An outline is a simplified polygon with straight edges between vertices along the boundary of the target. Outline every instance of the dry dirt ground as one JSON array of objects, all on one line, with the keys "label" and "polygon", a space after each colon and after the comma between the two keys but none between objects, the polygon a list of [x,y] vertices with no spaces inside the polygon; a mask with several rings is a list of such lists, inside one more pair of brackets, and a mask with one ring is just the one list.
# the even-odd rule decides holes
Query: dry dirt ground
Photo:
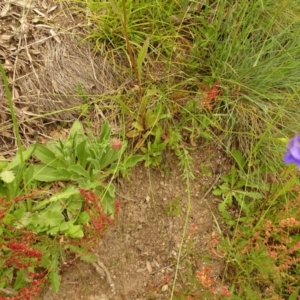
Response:
[{"label": "dry dirt ground", "polygon": [[[221,286],[221,282],[224,271],[224,262],[221,256],[213,252],[213,242],[219,233],[213,215],[217,218],[218,214],[216,207],[219,200],[210,193],[205,193],[216,181],[217,173],[226,171],[226,161],[221,151],[213,150],[206,146],[192,152],[193,164],[192,168],[196,178],[191,181],[190,189],[191,195],[191,210],[188,216],[187,234],[183,237],[183,231],[188,205],[187,186],[175,158],[168,159],[166,170],[148,169],[141,165],[134,168],[129,180],[122,179],[119,183],[118,198],[121,202],[121,210],[114,228],[110,229],[95,250],[111,279],[107,277],[104,271],[102,276],[91,264],[79,262],[62,270],[62,279],[60,291],[56,294],[46,287],[39,299],[48,300],[78,299],[101,300],[115,300],[170,299],[171,291],[174,281],[177,261],[181,242],[184,237],[183,245],[175,287],[174,295],[180,296],[184,299],[206,299],[201,296],[201,290],[191,290],[189,285],[192,274],[206,266],[212,266],[212,275],[217,283],[215,287]],[[203,166],[207,169],[208,177],[202,172]]]}]

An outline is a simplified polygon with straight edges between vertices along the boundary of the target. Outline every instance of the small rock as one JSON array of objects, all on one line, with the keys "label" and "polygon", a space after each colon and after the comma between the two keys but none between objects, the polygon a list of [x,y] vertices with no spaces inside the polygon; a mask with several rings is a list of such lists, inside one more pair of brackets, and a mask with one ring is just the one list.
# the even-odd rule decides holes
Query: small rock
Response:
[{"label": "small rock", "polygon": [[164,292],[168,290],[168,284],[164,285],[162,288],[162,292]]}]

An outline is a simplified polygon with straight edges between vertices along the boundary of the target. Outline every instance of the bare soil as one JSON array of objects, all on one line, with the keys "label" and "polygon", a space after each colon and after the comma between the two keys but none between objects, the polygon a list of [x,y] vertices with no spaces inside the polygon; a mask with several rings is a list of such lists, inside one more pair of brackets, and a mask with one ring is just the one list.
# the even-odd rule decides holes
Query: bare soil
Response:
[{"label": "bare soil", "polygon": [[[111,228],[95,250],[105,270],[101,269],[97,272],[93,265],[78,261],[62,270],[62,279],[60,291],[56,295],[50,287],[46,288],[39,299],[48,300],[78,299],[101,300],[116,300],[169,299],[176,275],[175,289],[174,296],[186,296],[180,299],[204,299],[195,296],[199,291],[191,290],[190,283],[191,277],[197,270],[201,270],[205,266],[212,266],[212,274],[216,282],[221,284],[222,277],[224,270],[224,262],[221,256],[213,252],[213,239],[219,235],[213,215],[218,217],[217,204],[219,200],[210,193],[204,198],[206,191],[214,184],[220,165],[225,172],[227,163],[221,151],[217,150],[211,151],[208,146],[199,148],[191,153],[193,160],[193,171],[196,178],[190,182],[191,210],[187,217],[188,205],[188,197],[187,184],[183,177],[176,158],[170,156],[166,170],[150,169],[140,165],[133,169],[129,180],[123,179],[119,180],[118,198],[121,202],[121,210],[115,226]],[[201,170],[201,165],[211,172],[211,176],[205,176]],[[182,239],[183,243],[177,274],[176,267]],[[185,218],[188,218],[187,232],[183,237]]]}]

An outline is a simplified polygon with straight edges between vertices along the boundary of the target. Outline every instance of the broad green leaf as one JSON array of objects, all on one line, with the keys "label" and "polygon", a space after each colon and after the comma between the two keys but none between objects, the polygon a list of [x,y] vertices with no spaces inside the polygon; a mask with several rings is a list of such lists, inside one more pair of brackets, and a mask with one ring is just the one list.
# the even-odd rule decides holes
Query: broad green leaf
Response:
[{"label": "broad green leaf", "polygon": [[235,184],[236,179],[237,175],[237,171],[234,165],[233,167],[232,165],[231,170],[229,176],[230,174],[230,178],[231,186],[234,186]]},{"label": "broad green leaf", "polygon": [[146,154],[148,151],[148,149],[144,147],[142,147],[139,149],[143,152],[142,153]]},{"label": "broad green leaf", "polygon": [[8,163],[6,159],[2,156],[0,156],[0,171],[7,167],[8,165]]},{"label": "broad green leaf", "polygon": [[[69,219],[73,218],[74,216],[77,217],[81,211],[83,202],[80,196],[78,194],[78,197],[74,196],[70,198],[66,199],[63,200],[64,203],[68,213]],[[56,201],[55,203],[57,203]]]},{"label": "broad green leaf", "polygon": [[243,169],[246,163],[245,159],[242,154],[239,150],[233,150],[231,153],[233,157],[237,163],[239,167],[240,170],[244,170]]},{"label": "broad green leaf", "polygon": [[[143,96],[140,102],[139,111],[140,111],[140,115],[142,116],[144,113],[146,109],[149,99],[148,95],[147,94]],[[143,118],[139,117],[141,118],[137,118],[137,121],[138,119],[141,123],[141,119]]]},{"label": "broad green leaf", "polygon": [[53,226],[47,229],[46,232],[48,235],[55,236],[59,234],[61,230],[60,231],[61,226],[59,225],[57,226]]},{"label": "broad green leaf", "polygon": [[104,212],[109,215],[113,214],[115,210],[114,200],[115,196],[115,186],[111,184],[106,187],[105,191],[99,194],[99,193],[96,189],[95,191],[99,196],[102,202],[103,208],[104,208]]},{"label": "broad green leaf", "polygon": [[59,289],[61,276],[59,275],[58,270],[51,270],[48,275],[49,281],[50,279],[51,286],[54,292],[58,292]]},{"label": "broad green leaf", "polygon": [[224,191],[220,189],[216,188],[218,189],[213,190],[212,193],[213,195],[218,196],[225,194],[224,193]]},{"label": "broad green leaf", "polygon": [[13,211],[12,214],[15,218],[17,220],[18,220],[22,219],[25,213],[26,213],[25,208],[26,207],[23,207],[19,208]]},{"label": "broad green leaf", "polygon": [[8,184],[12,182],[15,178],[15,177],[14,173],[11,170],[7,171],[7,170],[0,173],[0,177],[4,182]]},{"label": "broad green leaf", "polygon": [[54,227],[62,225],[61,224],[64,220],[64,216],[59,212],[55,210],[46,210],[42,213],[38,215],[41,216],[40,220],[41,224],[45,224],[43,225],[50,227],[48,228]]},{"label": "broad green leaf", "polygon": [[87,145],[87,141],[85,140],[83,141],[77,145],[76,150],[76,154],[80,164],[83,168],[85,168],[87,163],[87,158],[89,155],[89,150]]},{"label": "broad green leaf", "polygon": [[29,212],[27,212],[23,214],[22,218],[18,219],[20,218],[16,217],[17,221],[16,221],[14,226],[18,229],[24,228],[26,226],[31,222],[31,213]]},{"label": "broad green leaf", "polygon": [[[12,160],[4,169],[5,170],[11,170],[20,165],[21,164],[21,160],[19,152],[18,152]],[[29,159],[31,156],[36,146],[36,145],[32,144],[34,145],[30,145],[26,150],[22,151],[23,158],[25,161]]]},{"label": "broad green leaf", "polygon": [[299,287],[295,289],[293,293],[289,296],[288,300],[296,300],[300,298],[298,298],[299,292],[300,287],[299,289]]},{"label": "broad green leaf", "polygon": [[166,144],[166,142],[162,143],[160,143],[161,141],[161,133],[162,129],[161,126],[157,126],[156,130],[155,131],[155,139],[153,143],[153,146],[151,146],[152,144],[149,140],[148,145],[148,149],[152,149],[154,145],[157,149],[161,148],[159,149],[165,149],[163,148]]},{"label": "broad green leaf", "polygon": [[15,218],[12,214],[8,213],[6,213],[4,217],[1,221],[3,224],[8,225],[12,225],[14,223],[15,219]]},{"label": "broad green leaf", "polygon": [[73,174],[71,177],[71,181],[75,181],[78,185],[78,187],[82,188],[86,188],[87,184],[89,181],[87,178],[83,178],[83,177],[77,174]]},{"label": "broad green leaf", "polygon": [[42,145],[40,145],[38,144],[35,151],[34,152],[34,156],[38,158],[41,162],[47,165],[55,168],[60,167],[66,167],[67,165],[62,160],[57,158],[54,152],[53,152],[48,148]]},{"label": "broad green leaf", "polygon": [[102,170],[112,163],[116,161],[120,156],[122,153],[122,151],[120,149],[119,151],[109,150],[100,158],[99,159],[100,166],[101,170]]},{"label": "broad green leaf", "polygon": [[228,184],[228,182],[227,184],[226,182],[218,186],[218,189],[222,190],[224,194],[225,193],[226,193],[230,191],[231,190]]},{"label": "broad green leaf", "polygon": [[14,289],[17,290],[18,290],[26,285],[26,283],[29,283],[30,281],[30,280],[27,274],[27,270],[24,268],[17,270],[17,273],[14,285]]},{"label": "broad green leaf", "polygon": [[90,161],[92,159],[96,159],[98,157],[98,153],[102,151],[104,151],[104,149],[97,149],[95,148],[99,145],[97,144],[93,144],[89,146],[89,156],[87,157],[87,161]]},{"label": "broad green leaf", "polygon": [[68,226],[68,228],[64,233],[66,237],[76,238],[80,238],[84,237],[84,232],[83,234],[82,226],[80,225],[74,225],[73,223],[69,222],[67,222]]},{"label": "broad green leaf", "polygon": [[144,43],[141,49],[138,54],[137,63],[138,74],[139,78],[141,78],[142,70],[142,65],[144,61],[149,47],[150,39],[148,36]]},{"label": "broad green leaf", "polygon": [[86,224],[90,221],[90,217],[88,213],[84,211],[80,213],[76,221],[76,223],[85,225]]},{"label": "broad green leaf", "polygon": [[132,127],[133,127],[139,131],[144,131],[144,129],[143,125],[142,125],[138,122],[134,121],[136,122],[132,122]]},{"label": "broad green leaf", "polygon": [[56,194],[48,199],[42,201],[38,203],[33,207],[33,211],[36,211],[44,207],[50,203],[53,202],[68,198],[72,196],[80,194],[79,193],[78,188],[70,185],[71,186],[67,186],[66,190],[62,192]]},{"label": "broad green leaf", "polygon": [[82,186],[80,187],[84,188],[88,190],[89,189],[93,189],[98,188],[98,187],[103,185],[100,180],[96,180],[98,181],[86,182],[84,186]]},{"label": "broad green leaf", "polygon": [[96,159],[92,158],[87,158],[87,160],[90,164],[91,166],[88,168],[90,169],[94,170],[92,171],[101,170],[101,167],[99,162],[98,159],[94,158]]},{"label": "broad green leaf", "polygon": [[86,138],[83,127],[80,121],[76,120],[73,124],[70,130],[70,131],[69,135],[68,140],[73,140],[75,141],[75,145],[79,144],[81,142]]},{"label": "broad green leaf", "polygon": [[88,172],[80,165],[74,165],[72,166],[71,166],[66,170],[71,173],[70,174],[74,172],[75,173],[81,176],[88,178],[90,177]]},{"label": "broad green leaf", "polygon": [[66,199],[61,199],[63,200],[52,202],[48,205],[47,210],[55,211],[61,213],[62,213],[65,208],[65,204],[64,201]]},{"label": "broad green leaf", "polygon": [[113,199],[115,196],[115,186],[112,184],[110,184],[106,186],[106,192],[107,190],[109,194]]},{"label": "broad green leaf", "polygon": [[102,198],[102,203],[104,211],[107,215],[112,215],[115,211],[115,209],[114,198],[113,198],[107,194],[103,197]]},{"label": "broad green leaf", "polygon": [[145,123],[146,129],[148,129],[152,128],[156,125],[160,118],[159,117],[159,113],[161,112],[157,111],[159,112],[154,112],[150,110],[147,110],[145,114]]},{"label": "broad green leaf", "polygon": [[139,162],[143,160],[144,160],[144,156],[142,155],[135,155],[125,158],[123,163],[126,168],[130,168],[134,166]]},{"label": "broad green leaf", "polygon": [[104,143],[108,141],[110,136],[111,130],[109,126],[109,124],[107,120],[106,120],[104,124],[102,125],[100,134],[99,138],[99,142],[102,143]]},{"label": "broad green leaf", "polygon": [[222,175],[221,176],[221,181],[226,182],[230,182],[231,178],[228,174],[224,174]]},{"label": "broad green leaf", "polygon": [[220,212],[221,212],[222,216],[227,220],[231,220],[232,218],[230,214],[231,213],[228,213],[226,209],[227,207],[226,202],[224,201],[220,203],[218,207]]},{"label": "broad green leaf", "polygon": [[[235,184],[234,189],[242,188],[246,186],[247,184],[247,180],[245,179],[240,178],[242,179],[238,180],[239,181]],[[250,187],[250,185],[247,186]]]},{"label": "broad green leaf", "polygon": [[4,197],[6,198],[8,197],[8,193],[6,185],[3,181],[0,180],[0,197]]},{"label": "broad green leaf", "polygon": [[200,132],[200,136],[206,139],[207,140],[212,140],[213,139],[212,135],[209,134],[209,133],[202,131]]},{"label": "broad green leaf", "polygon": [[31,164],[24,170],[23,175],[23,182],[24,186],[25,186],[29,189],[37,189],[39,184],[33,179],[34,177],[34,169],[33,164]]},{"label": "broad green leaf", "polygon": [[69,226],[67,222],[62,222],[59,227],[58,230],[60,233],[64,233],[67,229],[68,231]]},{"label": "broad green leaf", "polygon": [[33,166],[34,173],[33,175],[33,179],[38,181],[45,182],[61,181],[65,181],[70,180],[71,176],[70,172],[63,168],[56,169],[52,167],[47,166],[38,164]]}]

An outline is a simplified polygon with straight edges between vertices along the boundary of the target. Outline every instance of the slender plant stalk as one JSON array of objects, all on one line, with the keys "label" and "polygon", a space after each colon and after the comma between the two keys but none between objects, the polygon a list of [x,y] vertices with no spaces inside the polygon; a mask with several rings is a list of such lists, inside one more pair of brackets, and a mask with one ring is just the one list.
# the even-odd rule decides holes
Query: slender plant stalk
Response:
[{"label": "slender plant stalk", "polygon": [[175,288],[177,280],[180,263],[181,258],[182,254],[182,251],[187,230],[189,217],[191,209],[191,200],[190,183],[190,179],[188,175],[186,179],[187,193],[188,202],[187,205],[187,209],[185,219],[180,246],[177,259],[175,272],[174,279],[171,292],[170,300],[172,300],[174,295]]},{"label": "slender plant stalk", "polygon": [[[4,69],[1,63],[0,64],[0,70],[4,85],[5,91],[7,97],[10,110],[11,118],[12,118],[14,131],[17,142],[18,150],[20,157],[21,162],[19,171],[17,172],[16,179],[16,186],[19,186],[21,182],[23,177],[23,173],[25,166],[25,162],[22,149],[22,144],[18,126],[16,117],[13,104],[12,96],[9,87],[6,74]],[[32,205],[31,200],[27,198],[27,208],[31,209]],[[26,186],[24,186],[25,193],[26,195]],[[13,197],[17,195],[11,195]]]},{"label": "slender plant stalk", "polygon": [[126,5],[125,0],[122,0],[123,10],[123,25],[124,35],[127,49],[133,69],[133,70],[138,81],[138,85],[140,101],[142,98],[142,92],[141,79],[138,72],[136,61],[132,48],[130,44],[127,28],[127,24],[126,17],[127,17],[126,12]]},{"label": "slender plant stalk", "polygon": [[15,113],[13,104],[12,97],[8,84],[7,77],[5,73],[5,71],[1,63],[0,64],[0,70],[4,85],[5,91],[8,101],[11,117],[12,118],[15,135],[17,141],[17,145],[19,150],[20,155],[21,163],[24,164],[24,160],[23,155],[21,149],[22,149],[22,145],[18,127],[17,121]]}]

